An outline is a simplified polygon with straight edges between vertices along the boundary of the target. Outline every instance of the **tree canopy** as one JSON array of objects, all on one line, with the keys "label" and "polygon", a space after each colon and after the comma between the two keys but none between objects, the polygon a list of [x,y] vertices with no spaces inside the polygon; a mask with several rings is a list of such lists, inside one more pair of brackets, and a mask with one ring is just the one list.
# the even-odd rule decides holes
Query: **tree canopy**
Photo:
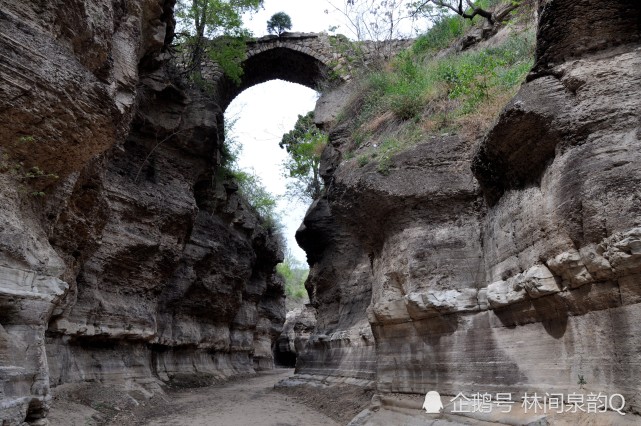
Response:
[{"label": "tree canopy", "polygon": [[287,14],[283,12],[278,12],[273,15],[267,22],[267,29],[268,33],[272,34],[276,34],[280,36],[287,30],[291,30],[292,26],[291,18]]},{"label": "tree canopy", "polygon": [[242,17],[243,13],[256,11],[263,5],[263,0],[179,0],[176,6],[176,13],[179,31],[177,34],[179,43],[187,69],[193,77],[200,78],[200,65],[206,57],[219,64],[227,76],[239,84],[242,73],[241,63],[245,58],[245,40],[252,34],[243,26]]},{"label": "tree canopy", "polygon": [[294,183],[287,186],[289,195],[309,201],[321,196],[323,186],[319,171],[321,153],[327,143],[328,136],[315,125],[313,111],[305,115],[299,115],[294,129],[283,135],[279,146],[287,150],[289,157],[284,164],[285,175],[294,179]]}]

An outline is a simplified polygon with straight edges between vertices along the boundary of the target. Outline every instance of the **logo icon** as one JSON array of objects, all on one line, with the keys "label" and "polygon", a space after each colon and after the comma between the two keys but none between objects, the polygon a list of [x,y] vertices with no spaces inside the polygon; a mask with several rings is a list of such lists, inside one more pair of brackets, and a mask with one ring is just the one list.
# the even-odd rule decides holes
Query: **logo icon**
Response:
[{"label": "logo icon", "polygon": [[422,408],[425,409],[426,413],[431,414],[439,414],[442,409],[444,408],[439,393],[435,391],[429,391],[426,395]]}]

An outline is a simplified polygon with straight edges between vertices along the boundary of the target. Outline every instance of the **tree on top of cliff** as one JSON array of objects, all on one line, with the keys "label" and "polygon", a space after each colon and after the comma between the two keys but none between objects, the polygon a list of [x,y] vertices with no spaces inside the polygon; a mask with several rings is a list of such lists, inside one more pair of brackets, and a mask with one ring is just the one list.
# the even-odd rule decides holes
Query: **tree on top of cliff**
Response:
[{"label": "tree on top of cliff", "polygon": [[286,13],[282,12],[278,12],[273,15],[267,22],[267,30],[269,34],[276,34],[280,36],[287,30],[291,30],[292,26],[291,18]]},{"label": "tree on top of cliff", "polygon": [[409,6],[412,10],[412,15],[425,15],[434,16],[434,7],[441,11],[453,12],[464,18],[472,20],[477,16],[481,16],[487,20],[489,24],[493,25],[501,22],[507,18],[511,12],[519,6],[522,0],[513,0],[509,1],[502,7],[498,7],[493,11],[488,8],[501,1],[493,0],[486,1],[456,0],[421,0],[410,3]]},{"label": "tree on top of cliff", "polygon": [[328,136],[315,125],[313,111],[304,116],[299,115],[294,129],[283,135],[279,146],[287,150],[289,157],[284,163],[285,175],[295,180],[288,186],[288,195],[308,201],[318,198],[322,194],[323,184],[320,176],[319,169],[321,154],[328,141]]},{"label": "tree on top of cliff", "polygon": [[242,73],[241,63],[245,59],[246,51],[245,41],[252,34],[243,26],[242,15],[247,12],[256,12],[262,5],[264,0],[179,0],[176,6],[176,14],[180,31],[177,32],[178,46],[182,52],[187,70],[196,81],[201,79],[201,64],[204,59],[208,58],[219,64],[227,76],[238,84]]}]

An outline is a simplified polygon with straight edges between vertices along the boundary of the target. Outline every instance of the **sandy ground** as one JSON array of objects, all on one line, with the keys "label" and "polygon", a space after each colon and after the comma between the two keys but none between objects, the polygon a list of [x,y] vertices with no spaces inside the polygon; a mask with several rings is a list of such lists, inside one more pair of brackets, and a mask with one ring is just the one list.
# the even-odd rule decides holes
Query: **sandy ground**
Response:
[{"label": "sandy ground", "polygon": [[120,426],[165,425],[214,426],[218,425],[281,426],[295,425],[314,426],[331,426],[345,424],[371,401],[371,392],[352,386],[342,385],[330,388],[299,387],[291,389],[275,389],[274,385],[281,380],[293,375],[293,369],[277,369],[246,378],[239,378],[226,383],[204,387],[169,389],[165,395],[158,395],[150,400],[134,397],[118,389],[92,384],[70,386],[66,389],[58,389],[58,395],[54,398],[49,416],[51,426],[99,426],[103,425]]},{"label": "sandy ground", "polygon": [[[239,425],[259,425],[282,426],[290,425],[331,426],[339,424],[330,418],[289,397],[274,390],[275,383],[292,375],[293,370],[275,370],[249,378],[240,380],[220,386],[180,391],[170,394],[171,401],[167,411],[172,413],[162,413],[158,416],[151,416],[142,424],[152,426],[189,424],[190,426]],[[115,420],[114,425],[120,424]]]}]

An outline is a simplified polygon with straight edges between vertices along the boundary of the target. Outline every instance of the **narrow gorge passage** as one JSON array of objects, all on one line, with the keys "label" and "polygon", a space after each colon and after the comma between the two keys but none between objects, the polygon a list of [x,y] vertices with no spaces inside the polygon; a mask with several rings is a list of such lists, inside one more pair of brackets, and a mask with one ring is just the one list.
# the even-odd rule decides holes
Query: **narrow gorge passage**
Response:
[{"label": "narrow gorge passage", "polygon": [[[295,425],[385,426],[390,425],[641,425],[641,184],[641,3],[637,0],[467,0],[489,13],[468,20],[459,0],[431,0],[426,3],[459,3],[457,14],[444,10],[414,38],[356,41],[316,26],[326,14],[311,7],[324,2],[398,4],[403,0],[327,0],[294,3],[311,25],[296,23],[295,32],[234,39],[220,33],[217,11],[234,10],[233,31],[242,31],[243,10],[277,0],[0,0],[0,426]],[[321,95],[301,111],[305,128],[271,131],[281,141],[267,150],[314,160],[308,170],[292,163],[314,200],[294,226],[301,261],[291,263],[271,207],[276,203],[242,164],[233,133],[233,103],[251,89],[278,79]],[[239,108],[250,117],[247,134],[256,139],[259,120],[280,124],[266,112],[280,112],[299,98],[280,90],[255,111]],[[277,163],[257,148],[247,149],[260,163]],[[210,31],[183,32],[210,16]],[[236,63],[226,70],[230,49]]]}]

